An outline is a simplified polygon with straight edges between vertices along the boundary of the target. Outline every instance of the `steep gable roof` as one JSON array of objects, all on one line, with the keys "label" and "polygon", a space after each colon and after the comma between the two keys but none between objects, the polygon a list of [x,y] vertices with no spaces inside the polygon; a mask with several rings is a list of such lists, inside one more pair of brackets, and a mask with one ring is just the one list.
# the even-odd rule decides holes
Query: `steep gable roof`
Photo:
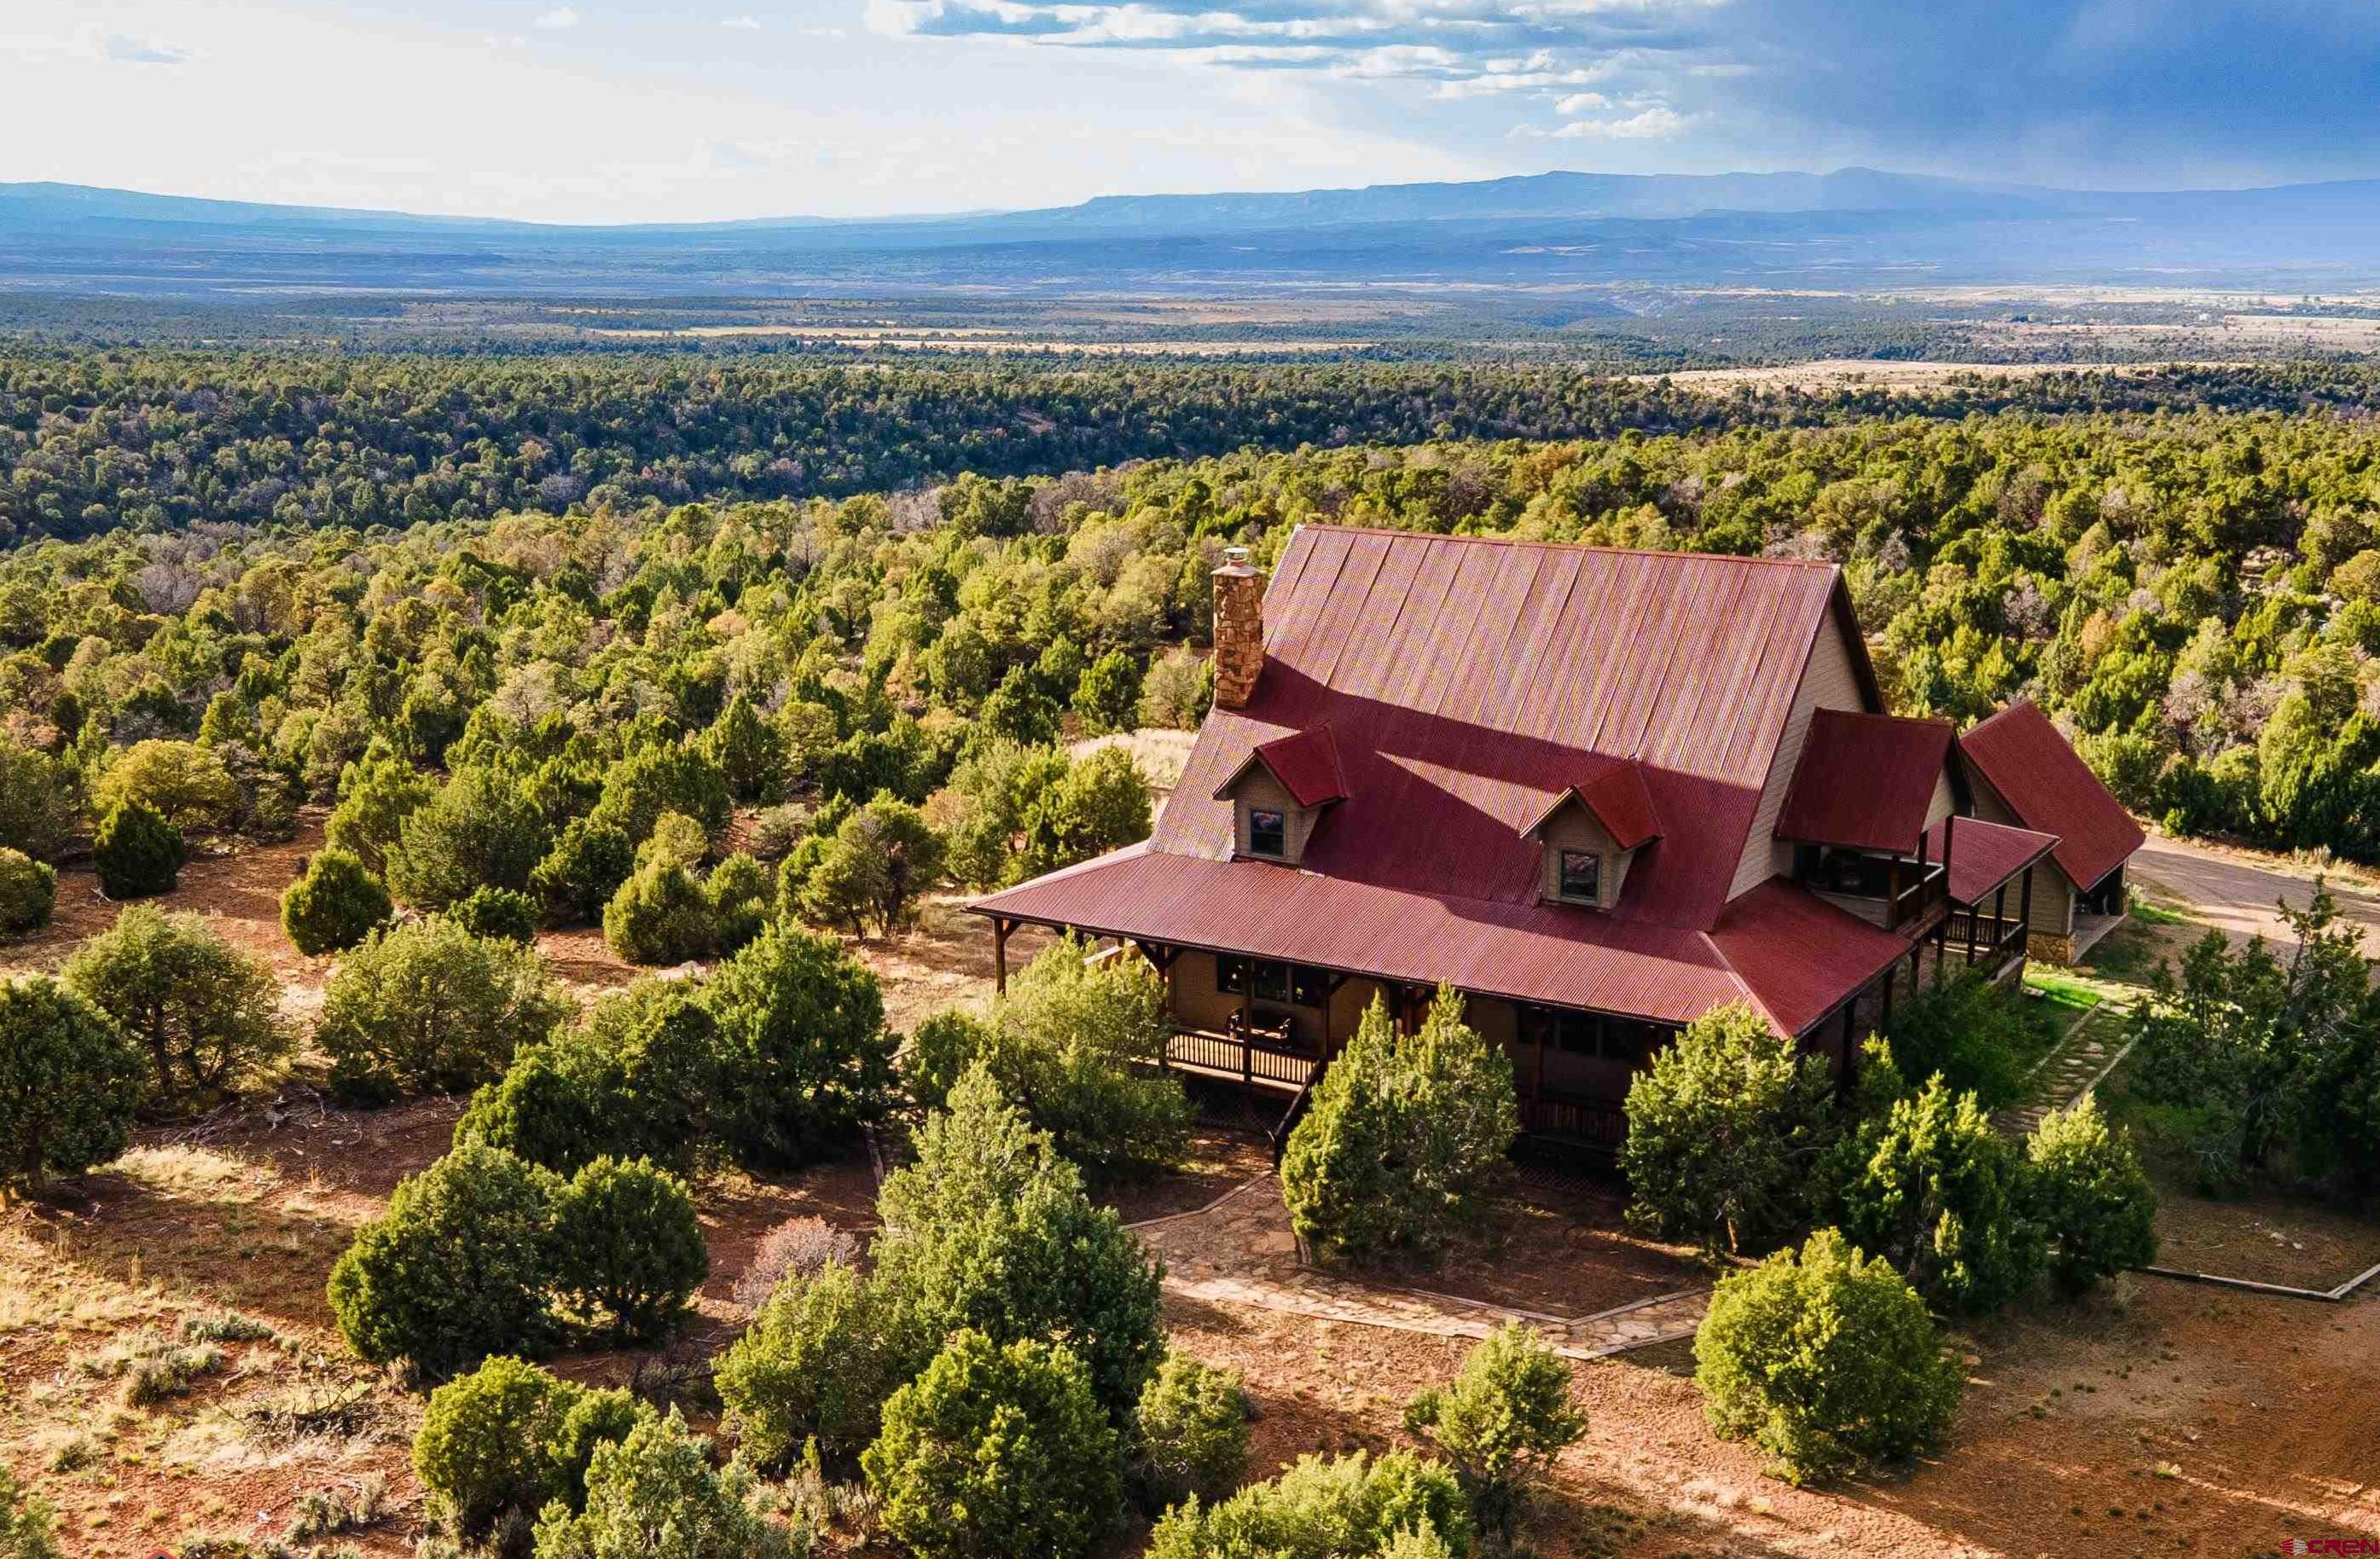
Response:
[{"label": "steep gable roof", "polygon": [[1792,782],[1774,831],[1779,839],[1864,850],[1913,852],[1925,829],[1929,808],[1945,771],[1955,731],[1949,722],[1827,708],[1815,710]]},{"label": "steep gable roof", "polygon": [[1585,808],[1621,851],[1633,851],[1660,834],[1661,828],[1639,765],[1632,759],[1604,760],[1598,770],[1560,792],[1518,830],[1524,835],[1535,835],[1558,810],[1573,800]]},{"label": "steep gable roof", "polygon": [[1332,731],[1348,796],[1306,850],[1305,869],[1333,877],[1502,904],[1535,904],[1541,887],[1541,855],[1522,831],[1565,791],[1616,759],[1633,759],[1663,834],[1642,851],[1611,917],[1708,932],[1718,919],[1809,649],[1840,587],[1833,566],[1305,526],[1290,539],[1266,595],[1266,665],[1246,707],[1211,713],[1150,846],[1158,853],[1226,861],[1234,841],[1230,804],[1209,799],[1261,743],[1327,724]]},{"label": "steep gable roof", "polygon": [[1336,744],[1328,724],[1261,743],[1251,750],[1248,756],[1216,791],[1216,799],[1225,799],[1250,765],[1262,764],[1302,807],[1313,807],[1345,799],[1347,791],[1338,760]]},{"label": "steep gable roof", "polygon": [[[1729,890],[1818,633],[1840,627],[1864,690],[1875,691],[1837,570],[1825,565],[1310,526],[1291,537],[1266,596],[1266,662],[1246,707],[1211,711],[1152,840],[977,900],[977,912],[1160,943],[1278,959],[1381,978],[1682,1023],[1728,1000],[1751,999],[1785,1033],[1805,1033],[1907,950],[1907,942],[1774,877],[1729,902]],[[1264,752],[1304,752],[1327,730],[1343,795],[1295,868],[1235,858],[1231,782]],[[1619,902],[1609,912],[1544,900],[1542,848],[1528,830],[1575,793],[1616,838],[1639,840]]]},{"label": "steep gable roof", "polygon": [[1961,754],[2026,828],[2059,838],[2051,856],[2076,888],[2087,893],[2145,843],[2145,833],[2040,710],[2029,701],[2020,701],[1979,723],[1959,738]]}]

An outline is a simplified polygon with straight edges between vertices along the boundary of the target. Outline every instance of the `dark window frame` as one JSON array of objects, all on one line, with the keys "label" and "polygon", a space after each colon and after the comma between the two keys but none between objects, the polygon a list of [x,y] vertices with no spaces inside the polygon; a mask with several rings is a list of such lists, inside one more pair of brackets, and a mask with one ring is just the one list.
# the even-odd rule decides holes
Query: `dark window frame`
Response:
[{"label": "dark window frame", "polygon": [[[1557,896],[1564,901],[1581,903],[1600,903],[1602,854],[1598,852],[1569,849],[1558,850],[1556,864]],[[1585,861],[1591,886],[1585,892],[1573,888],[1572,865],[1573,861]]]},{"label": "dark window frame", "polygon": [[[1288,815],[1285,809],[1250,807],[1248,811],[1248,853],[1269,860],[1285,860],[1287,856],[1287,831]],[[1263,842],[1268,833],[1272,837],[1273,848],[1266,849]],[[1271,819],[1269,828],[1262,819]]]},{"label": "dark window frame", "polygon": [[1647,1021],[1578,1009],[1523,1004],[1520,1016],[1519,1037],[1523,1043],[1543,1046],[1565,1054],[1621,1063],[1633,1070],[1647,1067],[1654,1053],[1675,1038],[1679,1030]]},{"label": "dark window frame", "polygon": [[1215,957],[1217,994],[1249,997],[1252,1000],[1318,1010],[1329,1005],[1330,975],[1328,970],[1279,961],[1220,954]]}]

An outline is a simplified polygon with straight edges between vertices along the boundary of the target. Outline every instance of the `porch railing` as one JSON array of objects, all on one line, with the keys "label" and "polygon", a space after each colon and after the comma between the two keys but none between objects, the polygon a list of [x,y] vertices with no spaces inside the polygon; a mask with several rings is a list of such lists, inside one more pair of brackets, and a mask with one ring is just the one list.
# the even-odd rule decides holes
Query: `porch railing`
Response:
[{"label": "porch railing", "polygon": [[2003,919],[1996,929],[1992,917],[1969,910],[1952,909],[1943,925],[1944,947],[1967,954],[1971,966],[1985,968],[1996,974],[2027,952],[2029,944],[2029,927],[2022,919]]},{"label": "porch railing", "polygon": [[1930,864],[1914,881],[1900,888],[1892,900],[1888,914],[1889,925],[1898,926],[1926,913],[1934,904],[1948,899],[1948,870],[1938,864]]},{"label": "porch railing", "polygon": [[1547,1090],[1520,1101],[1524,1129],[1532,1136],[1564,1142],[1616,1157],[1626,1140],[1627,1125],[1624,1107],[1619,1101]]},{"label": "porch railing", "polygon": [[1247,1038],[1236,1032],[1220,1033],[1195,1028],[1177,1028],[1168,1039],[1163,1063],[1214,1076],[1237,1079],[1247,1085],[1267,1085],[1293,1092],[1305,1086],[1320,1065],[1320,1057],[1303,1045],[1259,1033]]}]

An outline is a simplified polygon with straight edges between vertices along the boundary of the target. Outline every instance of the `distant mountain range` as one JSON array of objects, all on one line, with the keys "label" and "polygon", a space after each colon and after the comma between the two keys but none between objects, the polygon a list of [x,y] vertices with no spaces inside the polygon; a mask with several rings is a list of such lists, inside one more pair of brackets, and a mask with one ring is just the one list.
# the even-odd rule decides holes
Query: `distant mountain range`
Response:
[{"label": "distant mountain range", "polygon": [[62,294],[251,296],[329,291],[461,296],[747,296],[806,288],[845,293],[990,285],[1030,294],[1209,287],[1221,284],[1534,286],[1582,283],[1828,288],[1853,291],[2013,281],[2307,289],[2380,284],[2380,180],[2175,192],[2082,191],[1852,170],[1823,173],[1627,175],[1578,173],[1284,193],[1115,196],[1050,210],[863,220],[797,217],[710,224],[579,226],[211,200],[58,184],[0,184],[0,288]]}]

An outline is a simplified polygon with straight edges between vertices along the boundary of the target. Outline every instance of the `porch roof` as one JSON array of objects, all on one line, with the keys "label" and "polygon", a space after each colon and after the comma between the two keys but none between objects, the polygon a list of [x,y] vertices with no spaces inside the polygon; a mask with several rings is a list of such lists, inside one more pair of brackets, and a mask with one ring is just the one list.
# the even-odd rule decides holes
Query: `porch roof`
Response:
[{"label": "porch roof", "polygon": [[1941,862],[1948,841],[1949,859],[1949,892],[1954,901],[1971,908],[2030,866],[2051,853],[2060,842],[2058,836],[1964,816],[1955,819],[1955,829],[1946,837],[1946,820],[1926,830],[1925,840],[1929,858]]},{"label": "porch roof", "polygon": [[1406,984],[1449,983],[1472,993],[1682,1024],[1730,1001],[1748,998],[1784,1033],[1798,1034],[1815,1025],[1908,950],[1908,941],[1868,925],[1779,878],[1731,901],[1709,933],[1634,922],[1572,906],[1470,899],[1324,876],[1271,864],[1168,854],[1142,843],[985,898],[969,906],[975,912],[1148,941],[1283,961]]}]

